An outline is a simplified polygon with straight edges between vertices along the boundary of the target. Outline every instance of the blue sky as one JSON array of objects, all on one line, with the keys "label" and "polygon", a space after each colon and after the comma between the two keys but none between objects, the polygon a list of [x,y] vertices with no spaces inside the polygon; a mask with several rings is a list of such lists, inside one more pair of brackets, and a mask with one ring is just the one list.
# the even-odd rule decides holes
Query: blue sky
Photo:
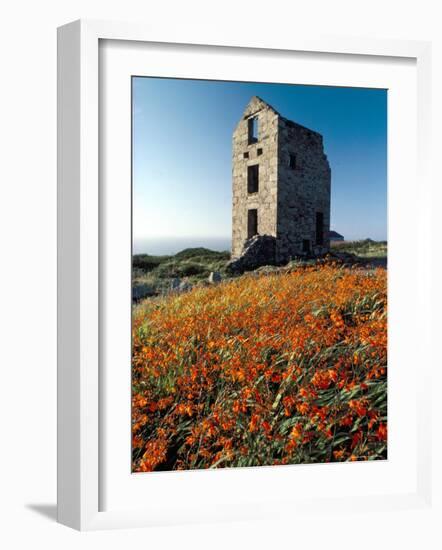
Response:
[{"label": "blue sky", "polygon": [[231,225],[231,135],[251,96],[257,95],[269,103],[284,116],[321,133],[332,172],[331,227],[349,239],[373,238],[378,240],[387,238],[387,90],[372,89],[169,79],[134,77],[133,82],[133,231],[135,252],[172,253],[188,246],[207,246],[224,249],[230,247]]}]

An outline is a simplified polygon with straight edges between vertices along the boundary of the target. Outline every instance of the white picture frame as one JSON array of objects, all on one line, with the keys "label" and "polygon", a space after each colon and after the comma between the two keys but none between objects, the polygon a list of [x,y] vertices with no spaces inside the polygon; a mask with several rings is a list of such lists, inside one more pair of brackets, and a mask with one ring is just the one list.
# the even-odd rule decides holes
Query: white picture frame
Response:
[{"label": "white picture frame", "polygon": [[[418,217],[419,239],[424,245],[420,251],[419,268],[416,272],[416,307],[425,312],[431,311],[430,276],[431,227],[428,213],[423,205],[431,202],[431,184],[429,174],[429,122],[431,115],[429,92],[431,47],[429,43],[335,37],[313,39],[309,37],[281,37],[280,41],[270,46],[257,38],[255,43],[244,42],[208,44],[187,35],[157,36],[142,26],[115,22],[77,21],[60,28],[58,34],[58,375],[58,522],[82,530],[147,526],[208,520],[252,518],[273,516],[265,505],[266,496],[241,511],[233,506],[229,514],[222,508],[208,511],[207,504],[176,510],[124,507],[103,511],[100,488],[103,478],[101,455],[103,451],[100,417],[105,411],[100,401],[100,377],[102,370],[99,341],[101,330],[100,303],[103,297],[102,281],[102,262],[100,212],[102,208],[99,170],[100,138],[99,50],[101,41],[124,41],[128,44],[143,43],[230,48],[230,53],[267,48],[274,53],[295,52],[352,56],[375,56],[383,58],[407,58],[415,61],[417,74],[417,162],[420,208]],[[426,355],[420,367],[420,376],[415,385],[416,397],[416,488],[408,493],[395,492],[354,497],[340,497],[332,504],[344,514],[358,503],[362,510],[376,506],[380,510],[427,507],[431,500],[430,402],[428,394],[432,364],[429,323],[431,316],[422,316],[419,332]],[[296,502],[286,501],[278,516],[295,512],[319,511],[330,506],[330,499],[317,497]],[[185,472],[189,485],[193,484],[201,472]],[[284,470],[280,468],[278,476],[283,484]],[[248,472],[238,472],[236,476],[248,476]]]}]

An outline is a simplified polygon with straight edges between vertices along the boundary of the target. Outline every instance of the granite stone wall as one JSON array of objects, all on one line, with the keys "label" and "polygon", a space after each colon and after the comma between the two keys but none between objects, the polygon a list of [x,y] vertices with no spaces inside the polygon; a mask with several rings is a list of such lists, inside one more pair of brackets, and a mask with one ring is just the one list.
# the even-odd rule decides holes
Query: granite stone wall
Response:
[{"label": "granite stone wall", "polygon": [[[276,258],[278,262],[285,262],[296,256],[304,254],[319,255],[329,251],[328,233],[330,225],[330,168],[323,149],[322,136],[315,132],[282,117],[276,110],[255,95],[249,103],[233,134],[232,180],[233,184],[232,257],[237,258],[241,255],[250,236],[248,229],[249,209],[257,209],[258,235],[269,235],[276,238]],[[258,190],[251,193],[248,184],[248,166],[259,164]],[[250,139],[250,120],[257,116],[258,129],[256,141]],[[318,236],[318,220],[322,222],[322,244]]]},{"label": "granite stone wall", "polygon": [[[257,209],[258,219],[258,234],[276,236],[277,226],[277,177],[278,155],[278,114],[258,98],[254,96],[248,105],[233,134],[233,154],[232,171],[233,190],[232,249],[232,255],[235,259],[242,253],[245,242],[248,238],[247,229],[248,209]],[[248,193],[247,176],[248,166],[259,163],[259,190],[255,193]],[[249,144],[249,117],[258,116],[258,142]]]},{"label": "granite stone wall", "polygon": [[[277,255],[279,259],[284,261],[303,253],[309,253],[313,255],[320,255],[326,253],[330,246],[328,235],[330,227],[330,194],[331,174],[328,161],[324,153],[322,136],[317,133],[280,116],[278,128],[278,163],[277,226]],[[322,216],[322,238],[317,233],[317,215],[320,222]]]}]

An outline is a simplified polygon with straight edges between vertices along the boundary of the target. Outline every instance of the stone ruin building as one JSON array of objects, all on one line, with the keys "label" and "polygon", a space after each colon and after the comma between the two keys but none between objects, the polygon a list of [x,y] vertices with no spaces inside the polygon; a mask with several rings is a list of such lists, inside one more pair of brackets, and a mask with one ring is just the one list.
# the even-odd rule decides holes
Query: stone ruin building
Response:
[{"label": "stone ruin building", "polygon": [[283,117],[275,109],[255,95],[247,106],[233,133],[233,208],[232,231],[232,260],[237,262],[252,254],[251,246],[260,249],[250,267],[272,263],[281,264],[300,256],[319,256],[329,252],[331,170],[323,146],[323,139],[320,134]]}]

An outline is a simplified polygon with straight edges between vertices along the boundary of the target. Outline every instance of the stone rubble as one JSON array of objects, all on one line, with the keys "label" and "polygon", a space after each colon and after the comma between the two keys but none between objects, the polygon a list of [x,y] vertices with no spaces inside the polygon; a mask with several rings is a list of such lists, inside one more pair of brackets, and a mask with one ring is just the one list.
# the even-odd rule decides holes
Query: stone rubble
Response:
[{"label": "stone rubble", "polygon": [[208,278],[208,282],[212,284],[221,282],[222,278],[221,274],[219,272],[215,271],[210,273]]}]

